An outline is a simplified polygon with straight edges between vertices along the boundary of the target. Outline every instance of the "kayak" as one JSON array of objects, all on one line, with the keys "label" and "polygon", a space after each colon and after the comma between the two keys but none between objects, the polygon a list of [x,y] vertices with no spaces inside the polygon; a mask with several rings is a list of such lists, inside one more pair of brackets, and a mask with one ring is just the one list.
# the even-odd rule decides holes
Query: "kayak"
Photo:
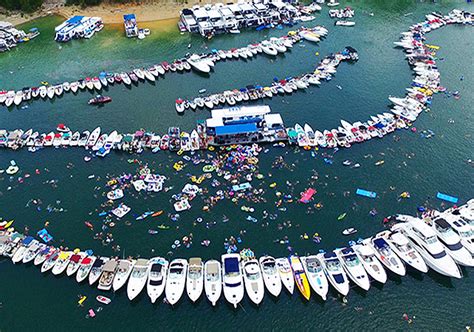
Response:
[{"label": "kayak", "polygon": [[340,215],[339,215],[337,219],[337,220],[341,220],[345,218],[347,214],[348,213],[344,213]]},{"label": "kayak", "polygon": [[78,304],[78,305],[82,306],[82,305],[85,301],[87,298],[87,296],[83,296],[79,299]]},{"label": "kayak", "polygon": [[0,230],[8,229],[12,224],[13,224],[14,220],[12,220],[8,222],[7,221],[1,222],[0,223]]},{"label": "kayak", "polygon": [[150,216],[155,217],[156,217],[160,215],[165,211],[161,210],[159,211],[158,211],[154,213]]},{"label": "kayak", "polygon": [[152,211],[148,211],[144,213],[136,218],[136,220],[141,220],[147,218],[149,216],[154,214],[154,212]]}]

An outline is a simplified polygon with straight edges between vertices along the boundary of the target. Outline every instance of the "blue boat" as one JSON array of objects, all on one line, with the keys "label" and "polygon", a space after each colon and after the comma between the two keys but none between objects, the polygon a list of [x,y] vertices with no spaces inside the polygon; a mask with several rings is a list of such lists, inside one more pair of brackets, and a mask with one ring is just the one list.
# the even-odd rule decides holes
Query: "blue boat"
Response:
[{"label": "blue boat", "polygon": [[358,188],[356,191],[356,194],[362,196],[364,196],[370,198],[376,198],[376,194],[377,195],[375,192],[369,191],[362,189]]},{"label": "blue boat", "polygon": [[456,204],[458,202],[458,198],[445,194],[438,192],[436,197],[439,199],[443,200]]}]

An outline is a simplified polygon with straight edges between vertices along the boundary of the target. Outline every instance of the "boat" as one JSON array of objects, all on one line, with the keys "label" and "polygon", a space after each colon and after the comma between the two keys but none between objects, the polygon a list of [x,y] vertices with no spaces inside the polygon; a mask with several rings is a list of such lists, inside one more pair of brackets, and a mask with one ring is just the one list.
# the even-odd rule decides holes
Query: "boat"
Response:
[{"label": "boat", "polygon": [[52,272],[54,275],[58,275],[62,273],[66,270],[68,264],[72,253],[70,252],[64,251],[60,253],[58,258],[52,270]]},{"label": "boat", "polygon": [[453,230],[460,236],[461,243],[471,254],[474,258],[474,228],[469,223],[469,219],[465,218],[466,217],[461,216],[459,210],[456,209],[450,212],[446,212],[441,215],[451,226]]},{"label": "boat", "polygon": [[110,299],[107,297],[101,295],[97,295],[99,296],[96,296],[96,300],[100,303],[107,305],[111,303],[111,299]]},{"label": "boat", "polygon": [[28,251],[31,245],[38,244],[39,242],[32,237],[28,236],[23,239],[23,240],[20,247],[16,250],[15,254],[12,257],[12,261],[14,264],[19,262],[22,261],[25,255]]},{"label": "boat", "polygon": [[132,272],[133,268],[136,263],[136,260],[132,259],[130,260],[126,259],[122,259],[118,261],[118,264],[115,277],[113,281],[113,290],[116,291],[123,287],[127,281]]},{"label": "boat", "polygon": [[[112,283],[113,285],[115,275],[118,268],[118,261],[114,259],[113,260],[109,260],[104,263],[100,268],[100,274],[99,272],[100,277],[98,287],[99,290],[110,290],[112,287]],[[89,282],[92,286],[93,282],[91,284],[91,279],[89,279]],[[94,266],[92,271],[91,269],[91,275],[93,271],[94,273]]]},{"label": "boat", "polygon": [[46,245],[41,243],[38,242],[40,241],[34,240],[32,244],[29,247],[23,257],[22,262],[24,264],[26,264],[34,260],[38,254],[42,252],[46,247]]},{"label": "boat", "polygon": [[166,281],[165,294],[167,300],[169,304],[173,305],[177,303],[182,296],[186,285],[186,275],[188,262],[184,259],[174,259],[169,265],[168,273]]},{"label": "boat", "polygon": [[379,233],[375,236],[386,238],[387,242],[396,255],[402,259],[405,263],[417,270],[424,273],[428,272],[428,268],[422,257],[411,245],[407,237],[399,232],[393,232],[388,230]]},{"label": "boat", "polygon": [[374,238],[364,239],[363,243],[370,246],[374,251],[376,256],[387,269],[400,276],[404,276],[406,273],[405,267],[400,259],[393,251],[385,239],[378,237],[372,237]]},{"label": "boat", "polygon": [[293,277],[293,273],[288,259],[286,258],[278,258],[274,261],[276,261],[276,266],[282,283],[290,294],[293,294],[294,290],[294,285],[295,281]]},{"label": "boat", "polygon": [[127,286],[127,295],[130,301],[134,300],[140,293],[146,285],[149,272],[151,265],[149,265],[149,260],[145,259],[138,259],[135,264],[132,270]]},{"label": "boat", "polygon": [[453,258],[455,262],[461,265],[470,267],[474,266],[474,260],[470,251],[462,245],[460,236],[456,233],[448,222],[443,218],[439,217],[432,219],[425,219],[425,222],[431,225],[441,243],[442,243],[445,249],[449,256]]},{"label": "boat", "polygon": [[324,270],[319,258],[315,255],[311,256],[301,257],[300,258],[310,285],[313,290],[324,300],[326,300],[329,288],[327,278],[324,272]]},{"label": "boat", "polygon": [[193,54],[186,60],[192,68],[200,72],[204,73],[208,73],[211,71],[211,67],[209,63],[203,60],[199,55],[195,54]]},{"label": "boat", "polygon": [[357,285],[366,291],[368,291],[370,287],[370,281],[368,277],[367,273],[359,259],[352,248],[346,248],[335,250],[336,255],[341,263],[344,270],[349,278]]},{"label": "boat", "polygon": [[41,267],[41,272],[43,273],[48,271],[52,269],[54,266],[59,256],[59,252],[58,250],[54,250],[54,251],[49,254],[48,254],[47,258],[44,262]]},{"label": "boat", "polygon": [[362,244],[357,244],[353,246],[354,251],[359,258],[362,264],[370,277],[379,282],[383,284],[387,281],[387,276],[386,272],[381,263],[376,257],[375,252],[370,246]]},{"label": "boat", "polygon": [[97,96],[89,100],[88,103],[90,105],[100,105],[111,102],[112,100],[112,98],[108,96],[97,95]]},{"label": "boat", "polygon": [[56,129],[57,131],[61,133],[65,133],[70,132],[70,129],[68,127],[61,123],[60,125],[59,123]]},{"label": "boat", "polygon": [[279,53],[278,52],[274,45],[268,41],[263,41],[260,45],[261,48],[264,53],[271,56],[275,56]]},{"label": "boat", "polygon": [[101,130],[101,129],[102,128],[98,127],[94,129],[89,136],[86,143],[86,147],[91,148],[96,144],[100,136]]},{"label": "boat", "polygon": [[83,282],[88,276],[92,269],[97,258],[94,256],[85,256],[79,264],[78,271],[77,269],[76,276],[76,281],[79,283]]},{"label": "boat", "polygon": [[310,298],[311,293],[310,288],[307,277],[304,271],[304,269],[298,256],[290,256],[290,262],[293,273],[293,276],[296,284],[300,292],[306,300],[309,300]]},{"label": "boat", "polygon": [[355,234],[356,232],[357,234],[357,229],[356,229],[352,227],[348,228],[347,228],[342,231],[342,234],[346,236]]},{"label": "boat", "polygon": [[178,114],[180,114],[184,113],[185,109],[185,105],[184,100],[183,100],[180,98],[176,100],[175,105],[176,110]]},{"label": "boat", "polygon": [[53,247],[45,247],[43,250],[38,253],[34,259],[34,265],[38,266],[43,264],[47,258],[48,258],[57,250]]},{"label": "boat", "polygon": [[[105,264],[109,261],[109,257],[98,257],[93,264],[89,274],[88,279],[89,285],[93,285],[94,283],[98,281],[102,274]],[[111,264],[109,264],[108,268],[111,269]],[[113,281],[113,277],[112,275],[112,279]]]},{"label": "boat", "polygon": [[405,215],[397,215],[397,220],[402,221],[402,222],[395,224],[391,229],[395,231],[399,231],[407,237],[412,245],[422,256],[428,266],[437,272],[448,277],[461,278],[462,274],[459,268],[453,259],[446,252],[444,247],[437,237],[435,231],[429,226],[417,218]]},{"label": "boat", "polygon": [[204,265],[204,288],[206,296],[213,306],[215,306],[221,295],[222,291],[222,282],[221,265],[219,261],[215,260],[208,260]]},{"label": "boat", "polygon": [[204,266],[202,262],[201,258],[190,258],[187,269],[188,269],[187,274],[186,290],[189,297],[192,302],[196,302],[198,300],[202,293],[204,285]]},{"label": "boat", "polygon": [[242,301],[244,294],[244,287],[243,280],[242,271],[240,263],[240,255],[236,253],[231,253],[229,254],[225,254],[221,256],[222,262],[222,267],[223,291],[225,299],[236,308],[238,304]]},{"label": "boat", "polygon": [[151,302],[154,303],[160,297],[163,292],[165,287],[168,268],[169,264],[167,260],[161,257],[154,257],[149,261],[150,267],[148,274],[147,289],[147,293],[150,298]]},{"label": "boat", "polygon": [[82,261],[85,256],[86,258],[86,254],[82,252],[79,252],[72,255],[69,260],[69,264],[67,266],[66,270],[66,274],[67,276],[71,276],[75,274],[78,270],[81,265],[80,264]]},{"label": "boat", "polygon": [[265,287],[260,268],[258,261],[255,259],[250,259],[243,262],[242,265],[244,283],[247,294],[250,299],[254,304],[258,305],[263,301]]},{"label": "boat", "polygon": [[350,27],[351,26],[355,26],[355,22],[353,21],[347,21],[339,20],[335,22],[335,25],[338,26],[346,26]]},{"label": "boat", "polygon": [[324,269],[326,275],[329,282],[341,295],[346,296],[349,291],[349,281],[345,272],[335,252],[332,251],[324,253],[321,253],[317,255]]},{"label": "boat", "polygon": [[260,265],[265,286],[269,293],[275,297],[277,297],[280,295],[282,288],[282,283],[277,266],[275,258],[268,256],[262,256],[259,260]]}]

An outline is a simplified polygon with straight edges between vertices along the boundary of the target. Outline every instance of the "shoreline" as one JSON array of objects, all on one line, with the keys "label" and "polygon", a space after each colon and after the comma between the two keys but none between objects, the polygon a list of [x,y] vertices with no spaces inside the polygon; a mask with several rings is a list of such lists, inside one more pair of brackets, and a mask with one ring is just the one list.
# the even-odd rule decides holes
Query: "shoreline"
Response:
[{"label": "shoreline", "polygon": [[[101,4],[101,5],[84,8],[75,5],[71,6],[58,5],[43,7],[35,12],[28,14],[17,12],[11,12],[10,16],[0,12],[0,21],[6,21],[11,23],[15,26],[21,25],[32,21],[36,19],[52,15],[58,15],[67,18],[75,15],[96,16],[101,17],[105,24],[123,24],[123,14],[132,13],[136,15],[138,24],[143,23],[161,21],[165,20],[178,19],[180,11],[187,7],[191,7],[195,4],[199,4],[199,1],[194,1],[187,4],[174,2],[167,3],[137,4],[130,3],[123,5]],[[208,3],[213,3],[218,2],[217,0],[212,0]]]}]

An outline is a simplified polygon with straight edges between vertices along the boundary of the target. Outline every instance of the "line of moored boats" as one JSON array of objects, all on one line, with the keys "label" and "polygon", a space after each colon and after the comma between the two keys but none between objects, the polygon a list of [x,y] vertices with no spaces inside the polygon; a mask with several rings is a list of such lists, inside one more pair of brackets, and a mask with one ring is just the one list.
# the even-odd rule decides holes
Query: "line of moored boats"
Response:
[{"label": "line of moored boats", "polygon": [[41,82],[41,85],[36,87],[26,87],[18,91],[10,90],[0,90],[0,105],[3,104],[7,107],[14,105],[19,105],[24,102],[36,99],[53,99],[67,93],[71,92],[75,94],[82,90],[86,90],[94,92],[100,91],[110,85],[118,84],[122,83],[127,86],[131,86],[145,81],[154,82],[161,76],[169,72],[184,72],[193,69],[202,73],[209,73],[217,61],[228,59],[245,59],[253,57],[260,53],[266,54],[270,56],[275,56],[279,53],[286,52],[294,43],[303,39],[316,42],[320,40],[320,31],[328,31],[319,26],[312,28],[306,28],[302,27],[296,31],[291,31],[285,36],[279,38],[273,37],[258,43],[251,44],[245,47],[237,48],[233,48],[229,50],[214,50],[210,53],[198,54],[191,54],[170,63],[165,61],[145,68],[139,68],[126,72],[115,73],[107,72],[101,72],[98,76],[88,77],[71,82],[67,82],[56,84],[50,84],[47,82]]},{"label": "line of moored boats", "polygon": [[[350,242],[349,246],[313,255],[275,258],[267,255],[257,259],[248,248],[239,253],[229,253],[222,255],[220,261],[212,259],[205,262],[198,257],[188,259],[176,258],[170,262],[164,257],[124,259],[94,255],[91,251],[83,252],[78,249],[70,251],[42,243],[30,236],[25,236],[12,230],[0,231],[0,255],[8,257],[15,263],[33,264],[40,267],[42,274],[50,271],[55,275],[65,274],[80,283],[85,281],[103,291],[117,291],[125,287],[129,299],[134,300],[145,289],[152,303],[163,295],[169,304],[174,305],[186,294],[192,302],[198,301],[203,293],[214,307],[223,295],[227,302],[235,307],[242,301],[245,293],[254,304],[259,305],[263,300],[266,290],[274,297],[278,297],[285,288],[291,295],[296,288],[307,301],[313,292],[326,301],[330,286],[344,297],[349,293],[351,282],[367,292],[373,282],[385,284],[388,275],[405,276],[407,272],[424,273],[431,269],[447,277],[462,278],[462,271],[459,266],[474,267],[474,198],[463,206],[432,214],[422,219],[406,215],[390,217],[397,221],[392,227],[369,238]],[[100,301],[111,302],[106,297],[101,296]]]},{"label": "line of moored boats", "polygon": [[313,72],[304,74],[294,77],[289,77],[279,80],[275,79],[273,83],[267,86],[255,85],[248,85],[244,88],[230,90],[205,96],[201,96],[191,99],[180,99],[176,100],[175,106],[178,113],[183,113],[187,109],[195,110],[204,107],[211,109],[222,104],[227,103],[230,107],[239,103],[249,101],[253,101],[266,98],[271,98],[275,95],[280,95],[291,94],[299,90],[303,90],[307,88],[311,85],[320,85],[322,80],[329,81],[336,72],[339,64],[343,61],[358,61],[358,56],[357,51],[351,47],[346,47],[343,51],[326,57],[321,61]]}]

